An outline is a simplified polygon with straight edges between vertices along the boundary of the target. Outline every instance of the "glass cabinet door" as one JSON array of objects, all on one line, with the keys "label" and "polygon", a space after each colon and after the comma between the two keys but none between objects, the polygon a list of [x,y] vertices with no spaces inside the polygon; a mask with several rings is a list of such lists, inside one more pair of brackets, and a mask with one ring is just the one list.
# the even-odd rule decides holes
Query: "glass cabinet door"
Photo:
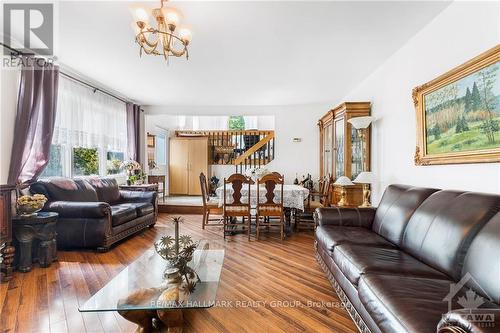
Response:
[{"label": "glass cabinet door", "polygon": [[344,158],[345,154],[344,147],[345,136],[344,129],[344,118],[335,121],[335,179],[336,179],[344,175],[345,171],[344,170],[345,163]]},{"label": "glass cabinet door", "polygon": [[362,155],[362,145],[361,140],[356,129],[351,125],[351,149],[352,147],[351,154],[351,174],[353,180],[362,172],[363,165],[362,160],[363,162]]},{"label": "glass cabinet door", "polygon": [[332,175],[333,155],[333,151],[332,147],[333,139],[333,133],[332,122],[324,127],[323,146],[323,176]]}]

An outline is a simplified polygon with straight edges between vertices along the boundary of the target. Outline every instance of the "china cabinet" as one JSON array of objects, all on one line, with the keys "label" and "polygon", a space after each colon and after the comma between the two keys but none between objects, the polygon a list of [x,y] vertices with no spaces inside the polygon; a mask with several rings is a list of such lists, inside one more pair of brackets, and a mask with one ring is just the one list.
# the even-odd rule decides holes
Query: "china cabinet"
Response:
[{"label": "china cabinet", "polygon": [[[369,116],[371,109],[370,102],[345,102],[329,111],[320,119],[318,123],[320,135],[320,177],[333,176],[334,180],[342,176],[346,176],[352,180],[362,171],[368,171],[363,169],[362,147],[360,138],[357,131],[348,121],[350,118],[365,116]],[[362,185],[358,185],[347,187],[347,201],[349,205],[356,206],[362,204]],[[369,168],[370,162],[370,129],[368,128],[366,139],[366,164]],[[340,189],[335,186],[332,198],[332,203],[336,204],[340,198]]]}]

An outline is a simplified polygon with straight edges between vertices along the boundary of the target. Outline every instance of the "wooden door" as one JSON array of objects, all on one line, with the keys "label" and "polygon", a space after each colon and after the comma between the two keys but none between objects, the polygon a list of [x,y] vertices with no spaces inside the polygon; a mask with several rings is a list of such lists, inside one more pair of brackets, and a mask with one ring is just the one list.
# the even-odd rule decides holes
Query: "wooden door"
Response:
[{"label": "wooden door", "polygon": [[189,150],[189,139],[170,138],[169,161],[169,194],[188,194],[188,172]]},{"label": "wooden door", "polygon": [[201,195],[201,189],[199,180],[199,176],[202,171],[206,175],[208,175],[208,138],[198,138],[189,140],[189,147],[188,170],[188,195]]}]

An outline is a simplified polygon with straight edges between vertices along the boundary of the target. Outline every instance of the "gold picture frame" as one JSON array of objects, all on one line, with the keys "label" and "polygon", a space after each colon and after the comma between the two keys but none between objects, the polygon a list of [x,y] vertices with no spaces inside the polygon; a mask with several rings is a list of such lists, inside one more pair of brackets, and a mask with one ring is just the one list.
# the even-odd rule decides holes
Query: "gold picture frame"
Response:
[{"label": "gold picture frame", "polygon": [[[415,165],[427,165],[450,164],[500,162],[500,90],[500,44],[431,81],[414,88],[412,94],[416,112],[417,124],[417,144],[414,159]],[[489,81],[484,79],[485,72],[488,76]]]}]

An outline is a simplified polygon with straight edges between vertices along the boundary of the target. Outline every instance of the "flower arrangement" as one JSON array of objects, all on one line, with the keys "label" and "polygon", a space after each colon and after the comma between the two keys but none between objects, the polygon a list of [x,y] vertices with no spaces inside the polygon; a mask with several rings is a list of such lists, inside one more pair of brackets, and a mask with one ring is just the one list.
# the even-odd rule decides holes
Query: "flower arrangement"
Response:
[{"label": "flower arrangement", "polygon": [[18,214],[26,216],[33,215],[40,211],[43,207],[47,201],[47,199],[44,195],[40,194],[36,194],[32,196],[28,195],[21,196],[17,199],[16,206]]},{"label": "flower arrangement", "polygon": [[122,162],[121,166],[120,164],[120,169],[128,171],[127,172],[127,183],[128,185],[140,183],[145,179],[145,175],[142,171],[142,168],[140,164],[136,161],[130,159],[130,160]]},{"label": "flower arrangement", "polygon": [[248,169],[245,171],[245,175],[255,181],[270,173],[270,172],[268,169],[264,168],[260,168],[256,167],[258,168],[252,168]]},{"label": "flower arrangement", "polygon": [[121,163],[120,168],[123,170],[125,170],[130,174],[136,171],[141,171],[142,169],[141,165],[136,161],[130,159]]}]

